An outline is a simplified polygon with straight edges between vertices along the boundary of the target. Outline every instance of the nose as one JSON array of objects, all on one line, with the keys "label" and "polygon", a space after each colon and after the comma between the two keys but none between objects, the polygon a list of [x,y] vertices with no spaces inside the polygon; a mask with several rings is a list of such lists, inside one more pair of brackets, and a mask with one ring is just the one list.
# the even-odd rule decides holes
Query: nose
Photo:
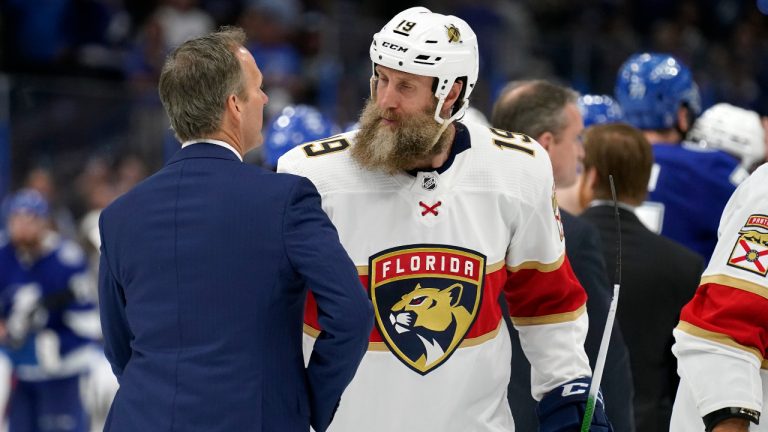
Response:
[{"label": "nose", "polygon": [[377,93],[377,103],[379,108],[386,109],[392,109],[397,108],[399,102],[398,101],[399,98],[396,92],[389,86],[385,84],[378,86]]}]

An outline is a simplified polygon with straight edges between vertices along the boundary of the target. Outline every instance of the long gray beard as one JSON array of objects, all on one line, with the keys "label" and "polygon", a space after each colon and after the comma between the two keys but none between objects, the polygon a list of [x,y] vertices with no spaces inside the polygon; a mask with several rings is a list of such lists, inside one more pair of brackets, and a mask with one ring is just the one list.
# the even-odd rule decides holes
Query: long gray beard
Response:
[{"label": "long gray beard", "polygon": [[[360,118],[360,128],[356,137],[356,143],[351,150],[352,157],[363,167],[373,170],[382,170],[390,174],[412,168],[417,161],[436,155],[443,151],[447,145],[448,134],[444,132],[434,145],[433,141],[440,130],[440,125],[433,118],[434,107],[423,112],[406,116],[397,116],[393,113],[378,108],[372,100],[368,100]],[[397,121],[396,128],[391,128],[381,123],[382,117]]]}]

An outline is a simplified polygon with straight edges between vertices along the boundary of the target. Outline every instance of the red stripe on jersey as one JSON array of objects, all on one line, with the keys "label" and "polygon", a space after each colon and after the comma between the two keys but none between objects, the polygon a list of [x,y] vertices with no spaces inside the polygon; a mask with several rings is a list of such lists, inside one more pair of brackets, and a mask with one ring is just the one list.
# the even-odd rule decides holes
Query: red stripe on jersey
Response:
[{"label": "red stripe on jersey", "polygon": [[544,272],[534,269],[523,269],[510,273],[504,290],[510,313],[514,317],[537,317],[572,312],[578,309],[585,304],[587,296],[583,288],[577,279],[566,255],[560,267],[552,271]]},{"label": "red stripe on jersey", "polygon": [[768,356],[768,299],[747,291],[716,283],[705,283],[699,287],[692,300],[682,309],[681,320],[708,331],[727,335],[741,345],[758,349],[764,357]]},{"label": "red stripe on jersey", "polygon": [[[476,320],[464,338],[474,338],[488,334],[497,330],[501,319],[501,310],[499,306],[498,299],[503,286],[507,278],[507,272],[504,267],[485,276],[485,280],[484,289]],[[311,292],[309,292],[307,298],[305,309],[304,323],[316,330],[320,330],[320,326],[318,320],[317,304]],[[371,342],[383,342],[383,339],[375,325],[368,340]],[[367,275],[360,275],[360,280],[364,287],[368,290],[369,279]]]}]

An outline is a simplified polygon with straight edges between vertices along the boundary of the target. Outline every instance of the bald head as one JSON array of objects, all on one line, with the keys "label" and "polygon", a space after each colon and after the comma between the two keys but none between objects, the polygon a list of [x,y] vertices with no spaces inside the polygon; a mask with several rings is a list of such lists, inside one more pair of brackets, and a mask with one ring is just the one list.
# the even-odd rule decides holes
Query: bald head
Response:
[{"label": "bald head", "polygon": [[494,128],[523,133],[538,140],[543,133],[558,134],[567,124],[565,109],[568,104],[576,104],[579,95],[571,89],[542,80],[511,81],[502,91],[493,109],[491,122]]},{"label": "bald head", "polygon": [[581,162],[583,151],[580,140],[583,127],[583,120],[577,105],[578,94],[572,89],[542,80],[528,80],[526,81],[513,81],[503,89],[494,107],[492,115],[492,126],[496,128],[528,135],[538,141],[547,152],[552,164],[555,183],[558,188],[567,188],[575,183],[581,171]]}]

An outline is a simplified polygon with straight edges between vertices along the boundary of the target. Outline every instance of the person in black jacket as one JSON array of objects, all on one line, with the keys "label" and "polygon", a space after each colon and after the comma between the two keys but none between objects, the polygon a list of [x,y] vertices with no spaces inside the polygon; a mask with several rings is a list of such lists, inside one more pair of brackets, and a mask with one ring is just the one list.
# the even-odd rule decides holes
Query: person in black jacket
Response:
[{"label": "person in black jacket", "polygon": [[651,146],[639,130],[623,123],[590,127],[585,134],[585,167],[580,195],[581,204],[587,207],[581,216],[599,228],[609,274],[615,271],[615,260],[617,235],[608,175],[613,175],[615,184],[621,222],[622,260],[622,284],[617,313],[617,318],[629,350],[634,380],[635,395],[634,408],[638,432],[653,432],[669,430],[669,421],[678,381],[676,360],[671,351],[673,340],[672,332],[678,321],[681,308],[694,295],[704,263],[700,256],[677,243],[650,231],[634,213],[634,208],[645,200],[653,159]]},{"label": "person in black jacket", "polygon": [[[545,81],[512,81],[502,92],[494,107],[491,123],[496,128],[525,134],[536,140],[547,150],[552,164],[556,189],[566,188],[574,184],[579,175],[583,150],[580,138],[584,128],[582,116],[577,105],[578,94],[571,89]],[[600,239],[595,227],[560,209],[567,254],[575,274],[588,294],[587,311],[589,318],[589,330],[584,348],[594,369],[611,298],[612,290],[600,248]],[[616,431],[634,432],[632,404],[633,386],[627,349],[619,329],[615,325],[611,339],[601,387],[605,401],[606,413]],[[512,372],[508,395],[518,431],[538,431],[534,402],[530,389],[530,364],[526,361],[517,333],[511,329],[511,322],[507,321],[512,339]]]}]

